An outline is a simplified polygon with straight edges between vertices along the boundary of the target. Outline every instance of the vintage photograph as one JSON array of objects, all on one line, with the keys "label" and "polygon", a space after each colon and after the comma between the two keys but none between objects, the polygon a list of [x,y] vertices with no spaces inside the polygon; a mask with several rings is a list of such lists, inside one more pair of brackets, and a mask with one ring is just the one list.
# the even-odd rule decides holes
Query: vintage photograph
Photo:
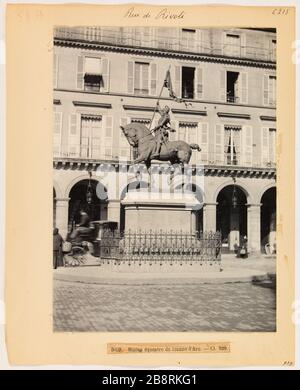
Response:
[{"label": "vintage photograph", "polygon": [[58,332],[276,332],[276,28],[198,28],[55,26],[53,35],[53,331]]}]

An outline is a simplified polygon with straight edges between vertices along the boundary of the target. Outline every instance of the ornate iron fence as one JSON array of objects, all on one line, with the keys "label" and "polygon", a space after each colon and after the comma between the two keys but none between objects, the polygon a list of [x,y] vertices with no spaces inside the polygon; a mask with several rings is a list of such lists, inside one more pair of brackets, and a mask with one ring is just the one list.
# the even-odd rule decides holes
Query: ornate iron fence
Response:
[{"label": "ornate iron fence", "polygon": [[166,262],[183,264],[186,263],[192,264],[196,262],[206,264],[220,263],[221,259],[221,234],[218,232],[208,232],[192,234],[180,231],[141,231],[133,231],[129,230],[124,232],[104,230],[102,234],[100,246],[100,255],[101,259],[114,260],[123,262],[143,264],[144,263],[157,263],[161,265]]}]

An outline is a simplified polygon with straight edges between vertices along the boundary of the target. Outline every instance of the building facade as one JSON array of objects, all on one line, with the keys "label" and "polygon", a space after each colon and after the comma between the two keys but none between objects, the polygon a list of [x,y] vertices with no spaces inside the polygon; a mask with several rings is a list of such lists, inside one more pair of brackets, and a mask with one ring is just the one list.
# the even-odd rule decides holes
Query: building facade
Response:
[{"label": "building facade", "polygon": [[[223,250],[233,250],[240,242],[242,237],[247,236],[250,252],[264,251],[265,244],[275,244],[276,218],[276,32],[266,29],[245,29],[143,28],[57,27],[54,32],[54,64],[53,68],[54,106],[54,178],[53,203],[54,223],[64,235],[77,220],[79,208],[87,206],[91,219],[117,221],[121,230],[127,227],[121,202],[133,181],[129,185],[127,180],[135,153],[120,130],[120,126],[132,122],[151,123],[158,97],[161,93],[160,105],[169,105],[171,111],[171,125],[176,131],[170,137],[201,145],[201,152],[194,151],[190,163],[191,178],[188,185],[204,206],[195,212],[195,230],[221,231]],[[168,68],[170,72],[174,91],[185,103],[170,98],[168,88],[162,88]],[[107,181],[108,172],[116,184],[113,191],[108,188]],[[91,198],[86,206],[86,193],[90,188]],[[154,115],[153,126],[157,123],[158,115]],[[158,168],[158,176],[163,177]]]}]

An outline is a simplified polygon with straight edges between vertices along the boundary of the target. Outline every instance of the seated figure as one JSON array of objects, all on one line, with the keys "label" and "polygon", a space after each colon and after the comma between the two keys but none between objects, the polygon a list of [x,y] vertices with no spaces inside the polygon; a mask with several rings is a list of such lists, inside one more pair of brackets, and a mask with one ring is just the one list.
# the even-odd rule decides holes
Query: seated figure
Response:
[{"label": "seated figure", "polygon": [[70,235],[70,237],[71,241],[78,244],[82,242],[83,241],[88,241],[92,240],[92,233],[94,232],[94,228],[90,226],[90,219],[88,215],[83,209],[80,213],[81,217],[80,223],[75,228]]}]

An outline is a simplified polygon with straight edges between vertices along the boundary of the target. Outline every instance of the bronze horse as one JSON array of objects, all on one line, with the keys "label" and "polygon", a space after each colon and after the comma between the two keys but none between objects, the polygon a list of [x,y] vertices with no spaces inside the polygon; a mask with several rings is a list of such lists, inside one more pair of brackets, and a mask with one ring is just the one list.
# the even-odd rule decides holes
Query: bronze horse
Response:
[{"label": "bronze horse", "polygon": [[173,164],[188,164],[190,160],[192,152],[192,149],[199,151],[201,150],[198,144],[189,144],[184,141],[179,140],[177,141],[166,141],[162,143],[160,151],[159,157],[153,157],[157,140],[158,134],[154,135],[144,124],[138,123],[131,123],[124,126],[120,126],[129,143],[132,147],[137,147],[138,157],[134,162],[135,164],[144,162],[149,169],[152,160],[169,161]]}]

